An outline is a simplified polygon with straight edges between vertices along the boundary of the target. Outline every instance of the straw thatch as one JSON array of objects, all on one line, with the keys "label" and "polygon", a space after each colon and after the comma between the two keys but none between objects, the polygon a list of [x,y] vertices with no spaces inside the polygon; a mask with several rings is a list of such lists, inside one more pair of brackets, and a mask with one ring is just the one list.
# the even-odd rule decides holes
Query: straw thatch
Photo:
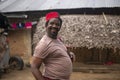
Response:
[{"label": "straw thatch", "polygon": [[5,36],[4,36],[0,34],[0,61],[1,61],[5,53],[6,47],[6,43]]},{"label": "straw thatch", "polygon": [[[120,48],[120,16],[116,15],[106,15],[102,14],[100,15],[62,15],[61,17],[63,21],[63,24],[61,29],[60,34],[65,43],[65,44],[70,45],[74,47],[84,47],[91,48],[95,47],[100,48]],[[36,31],[34,35],[33,42],[33,44],[36,44],[41,38],[45,32],[44,26],[45,24],[45,18],[43,17],[41,17],[36,29]]]}]

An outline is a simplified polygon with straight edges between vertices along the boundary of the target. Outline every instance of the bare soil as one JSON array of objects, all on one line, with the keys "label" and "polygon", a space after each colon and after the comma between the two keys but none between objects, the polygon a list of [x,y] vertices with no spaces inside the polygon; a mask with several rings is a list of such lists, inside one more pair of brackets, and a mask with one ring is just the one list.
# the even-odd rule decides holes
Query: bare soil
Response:
[{"label": "bare soil", "polygon": [[[120,80],[120,72],[119,71],[115,71],[114,73],[114,71],[110,73],[89,73],[77,72],[73,72],[71,76],[71,79],[69,80]],[[20,71],[16,70],[10,70],[6,73],[4,73],[0,79],[1,80],[35,80],[31,72],[29,67],[24,67],[24,69]]]}]

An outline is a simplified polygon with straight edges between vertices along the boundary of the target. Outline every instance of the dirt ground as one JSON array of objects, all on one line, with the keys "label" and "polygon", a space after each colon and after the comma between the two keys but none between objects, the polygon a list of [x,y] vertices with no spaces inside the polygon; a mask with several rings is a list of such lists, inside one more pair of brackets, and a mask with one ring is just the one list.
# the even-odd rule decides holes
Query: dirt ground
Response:
[{"label": "dirt ground", "polygon": [[[71,79],[69,80],[120,80],[120,72],[105,73],[87,73],[77,72],[73,72],[71,76]],[[6,73],[3,74],[0,80],[35,80],[31,72],[30,73],[30,68],[28,67],[24,67],[24,69],[20,71],[16,70],[10,70]]]}]

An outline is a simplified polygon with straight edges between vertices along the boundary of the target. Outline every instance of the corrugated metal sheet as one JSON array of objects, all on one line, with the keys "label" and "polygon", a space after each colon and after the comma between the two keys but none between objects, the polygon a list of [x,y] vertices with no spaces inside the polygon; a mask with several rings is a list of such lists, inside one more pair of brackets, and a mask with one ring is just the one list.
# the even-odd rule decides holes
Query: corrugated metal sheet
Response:
[{"label": "corrugated metal sheet", "polygon": [[3,12],[11,12],[26,11],[46,10],[61,9],[67,9],[82,8],[94,8],[109,7],[120,7],[120,0],[4,0],[0,2],[0,11]]}]

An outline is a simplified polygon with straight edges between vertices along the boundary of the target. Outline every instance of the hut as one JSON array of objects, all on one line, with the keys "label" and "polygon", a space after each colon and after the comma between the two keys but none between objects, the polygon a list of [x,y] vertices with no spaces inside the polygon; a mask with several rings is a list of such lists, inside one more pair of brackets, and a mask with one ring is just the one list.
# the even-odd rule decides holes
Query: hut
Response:
[{"label": "hut", "polygon": [[[65,44],[70,46],[69,48],[75,53],[76,57],[76,62],[93,63],[104,63],[108,61],[111,61],[119,63],[120,51],[120,37],[119,39],[120,33],[120,27],[119,29],[120,23],[120,17],[116,15],[106,15],[103,13],[104,14],[95,15],[77,14],[78,15],[73,14],[67,15],[63,15],[61,16],[63,20],[62,28],[61,29],[60,34],[62,38],[63,39]],[[45,21],[45,17],[41,17],[39,22],[36,28],[35,35],[34,33],[33,40],[34,44],[35,44],[40,40],[43,35],[45,31],[44,27]]]},{"label": "hut", "polygon": [[[70,45],[69,49],[75,53],[76,57],[76,62],[93,63],[104,63],[108,61],[111,61],[116,63],[120,63],[120,37],[119,39],[120,33],[120,27],[119,29],[120,23],[120,1],[116,0],[101,0],[103,1],[95,0],[94,1],[88,0],[65,0],[63,1],[59,0],[55,0],[51,2],[51,0],[35,0],[37,1],[31,0],[18,0],[20,1],[15,0],[11,1],[12,0],[1,0],[0,3],[0,11],[4,13],[8,17],[11,22],[11,23],[17,21],[17,22],[22,21],[32,21],[39,20],[39,22],[36,27],[32,27],[31,32],[28,31],[28,34],[33,33],[29,36],[29,40],[28,44],[31,44],[29,48],[26,45],[26,53],[23,48],[18,48],[21,50],[18,52],[23,51],[23,55],[20,56],[24,56],[27,55],[31,56],[33,54],[34,48],[43,35],[45,30],[44,27],[45,19],[44,17],[47,12],[52,11],[58,11],[61,15],[63,22],[62,28],[60,34],[64,41],[65,45]],[[28,40],[28,38],[24,39],[27,35],[23,38],[23,43],[26,43],[26,40]],[[13,14],[15,19],[11,18],[11,14],[12,16]],[[12,31],[11,37],[13,34],[15,35],[14,31]],[[26,18],[22,15],[27,15],[28,17]],[[24,33],[24,32],[20,32],[18,29],[18,33]],[[16,40],[13,40],[14,43],[16,43]],[[25,31],[27,34],[26,29]]]},{"label": "hut", "polygon": [[[56,6],[51,6],[50,10],[46,12],[52,11],[57,11],[62,14],[63,23],[61,32],[60,33],[60,34],[63,39],[65,44],[70,46],[69,49],[75,53],[76,57],[76,62],[91,63],[100,64],[104,64],[108,62],[120,63],[119,56],[120,58],[120,49],[119,51],[120,46],[119,44],[120,38],[117,36],[120,36],[120,30],[119,26],[120,24],[120,20],[119,11],[120,11],[118,3],[116,3],[117,1],[113,2],[113,4],[111,4],[112,2],[108,2],[107,0],[98,2],[100,1],[94,0],[96,1],[92,3],[92,2],[88,4],[89,0],[88,2],[82,0],[77,2],[77,0],[72,2],[74,3],[75,2],[79,3],[79,8],[77,4],[76,3],[77,8],[75,8],[75,5],[71,5],[73,6],[68,8],[68,5],[66,9],[65,8],[64,10],[62,6],[60,9],[58,7],[60,5]],[[39,40],[40,40],[43,35],[45,31],[44,26],[45,22],[45,18],[43,14],[40,19],[35,31],[33,38],[33,46],[35,46]],[[80,5],[83,1],[84,5]],[[58,1],[59,5],[62,2]],[[58,9],[53,9],[57,7],[58,8]],[[45,11],[43,11],[44,12],[45,14]],[[57,5],[57,3],[55,4]],[[62,7],[62,11],[61,9]],[[93,4],[95,5],[92,5]],[[45,8],[46,10],[46,7]],[[48,10],[48,7],[47,8]]]}]

